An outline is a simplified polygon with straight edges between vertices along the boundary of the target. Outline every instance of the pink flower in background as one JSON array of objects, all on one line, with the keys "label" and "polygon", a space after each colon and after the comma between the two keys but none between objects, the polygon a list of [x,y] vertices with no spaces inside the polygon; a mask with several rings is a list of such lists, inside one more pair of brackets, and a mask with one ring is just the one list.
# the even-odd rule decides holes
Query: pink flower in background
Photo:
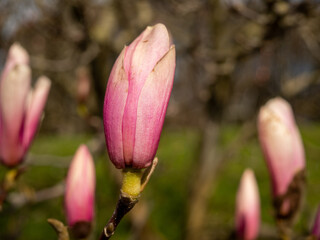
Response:
[{"label": "pink flower in background", "polygon": [[19,44],[15,43],[10,47],[8,54],[6,62],[2,72],[0,80],[1,82],[1,79],[5,79],[10,71],[15,67],[18,65],[28,65],[29,63],[29,56],[28,54]]},{"label": "pink flower in background", "polygon": [[145,31],[128,46],[124,48],[115,63],[110,75],[106,91],[104,106],[104,123],[106,142],[110,159],[117,168],[133,167],[131,168],[144,168],[150,165],[156,153],[167,107],[169,100],[173,82],[175,67],[175,47],[171,44],[168,32],[165,26],[160,23],[152,27],[147,27]]},{"label": "pink flower in background", "polygon": [[273,195],[276,196],[286,194],[288,187],[297,173],[305,168],[305,158],[303,145],[300,134],[296,125],[291,107],[284,99],[279,98],[275,98],[268,101],[266,105],[261,108],[258,117],[258,126],[259,138],[262,149],[268,166],[272,181]]},{"label": "pink flower in background", "polygon": [[94,215],[95,188],[95,171],[94,162],[90,153],[86,145],[81,145],[76,152],[69,168],[67,177],[66,181],[65,198],[65,207],[68,225],[73,226],[78,223],[84,222],[91,223],[93,219]]},{"label": "pink flower in background", "polygon": [[6,166],[14,166],[20,163],[23,159],[29,147],[36,132],[47,98],[51,84],[50,80],[43,76],[39,78],[33,91],[30,86],[31,82],[31,71],[28,65],[29,58],[27,53],[19,44],[15,44],[10,48],[7,60],[0,79],[0,159]]},{"label": "pink flower in background", "polygon": [[248,169],[243,173],[240,183],[237,194],[236,201],[236,228],[237,236],[241,239],[247,240],[251,240],[256,239],[259,231],[260,221],[260,201],[258,188],[254,174],[252,170]]},{"label": "pink flower in background", "polygon": [[319,205],[316,216],[312,230],[312,234],[315,238],[316,240],[320,240],[320,207]]},{"label": "pink flower in background", "polygon": [[77,100],[79,104],[85,104],[88,100],[90,92],[91,86],[91,78],[89,70],[85,67],[81,66],[83,67],[78,67],[76,70],[76,79],[77,89],[76,94]]}]

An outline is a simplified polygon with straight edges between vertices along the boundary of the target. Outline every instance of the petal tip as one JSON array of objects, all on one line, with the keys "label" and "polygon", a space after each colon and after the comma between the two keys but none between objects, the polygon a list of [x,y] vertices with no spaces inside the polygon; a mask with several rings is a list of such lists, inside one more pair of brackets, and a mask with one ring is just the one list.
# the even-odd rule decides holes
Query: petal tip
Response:
[{"label": "petal tip", "polygon": [[21,64],[28,64],[29,60],[29,56],[26,50],[18,43],[15,43],[10,47],[9,52],[9,58],[13,59],[14,60],[18,63]]}]

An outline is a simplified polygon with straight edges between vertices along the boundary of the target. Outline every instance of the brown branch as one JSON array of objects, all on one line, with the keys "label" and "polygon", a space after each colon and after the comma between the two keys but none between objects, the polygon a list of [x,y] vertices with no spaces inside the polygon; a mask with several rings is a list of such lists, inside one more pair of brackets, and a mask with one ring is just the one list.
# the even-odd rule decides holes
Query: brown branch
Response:
[{"label": "brown branch", "polygon": [[267,15],[259,13],[249,8],[244,4],[240,1],[233,1],[236,2],[231,7],[231,9],[246,19],[257,23],[261,25],[264,25],[268,23],[269,19]]},{"label": "brown branch", "polygon": [[127,196],[123,193],[121,193],[118,201],[116,207],[115,211],[114,211],[112,216],[108,222],[105,226],[101,234],[99,239],[101,240],[105,240],[110,239],[110,238],[114,233],[117,227],[121,220],[124,216],[126,214],[133,208],[138,201],[138,198],[133,198],[129,196]]},{"label": "brown branch", "polygon": [[320,49],[319,42],[318,42],[314,33],[309,27],[308,25],[301,25],[301,27],[299,30],[300,35],[305,43],[311,55],[319,62],[320,62]]},{"label": "brown branch", "polygon": [[199,238],[201,239],[202,228],[203,222],[206,212],[206,205],[208,197],[210,192],[211,183],[212,175],[213,177],[212,171],[217,163],[218,150],[216,146],[217,141],[219,134],[219,125],[213,122],[209,121],[206,125],[203,132],[204,132],[201,153],[197,169],[195,169],[196,176],[193,179],[188,205],[188,212],[186,230],[186,239],[191,240]]},{"label": "brown branch", "polygon": [[223,167],[227,166],[227,161],[240,150],[243,145],[255,134],[255,125],[253,121],[245,123],[239,133],[223,152],[220,152],[218,148],[218,139],[220,135],[220,131],[221,125],[211,121],[209,121],[203,131],[204,133],[199,165],[197,170],[196,168],[196,177],[192,178],[196,180],[192,181],[191,193],[189,198],[186,239],[192,239],[201,238],[202,229],[207,210],[207,202],[212,192],[212,187],[219,176],[219,173],[222,173]]},{"label": "brown branch", "polygon": [[[156,157],[155,157],[152,162],[152,163],[149,167],[145,169],[140,179],[140,187],[138,195],[131,195],[131,196],[121,190],[120,196],[115,209],[112,216],[104,228],[99,239],[101,240],[105,240],[110,238],[114,233],[117,227],[121,220],[135,205],[138,201],[140,195],[144,189],[150,178],[155,169],[156,166],[158,162],[158,158]],[[124,185],[123,184],[122,189],[124,189],[123,187]],[[123,183],[125,182],[124,180]]]}]

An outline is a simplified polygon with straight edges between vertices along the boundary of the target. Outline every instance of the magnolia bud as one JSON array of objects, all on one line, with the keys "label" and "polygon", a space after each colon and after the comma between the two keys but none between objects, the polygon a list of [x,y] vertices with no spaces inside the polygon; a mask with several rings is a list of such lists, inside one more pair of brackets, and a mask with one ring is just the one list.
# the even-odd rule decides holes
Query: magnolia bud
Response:
[{"label": "magnolia bud", "polygon": [[267,102],[267,104],[260,109],[258,120],[258,129],[260,142],[269,171],[271,177],[274,202],[276,210],[277,218],[282,220],[286,219],[291,221],[299,208],[303,191],[305,162],[304,150],[300,134],[296,125],[291,107],[284,99],[276,98]]},{"label": "magnolia bud", "polygon": [[252,170],[247,169],[242,176],[237,194],[236,201],[236,229],[237,235],[240,239],[247,240],[251,240],[256,239],[259,231],[260,219],[260,201],[258,188],[254,174]]},{"label": "magnolia bud", "polygon": [[90,233],[91,229],[91,224],[93,220],[94,214],[95,185],[95,171],[94,162],[90,153],[88,149],[85,145],[81,145],[78,149],[71,163],[68,173],[66,182],[65,197],[65,207],[67,219],[68,224],[72,229],[73,234],[79,238],[84,238]]},{"label": "magnolia bud", "polygon": [[105,96],[104,109],[104,127],[107,147],[110,159],[117,168],[124,168],[129,167],[138,169],[148,167],[151,163],[156,153],[167,107],[173,83],[175,67],[175,47],[171,44],[168,32],[165,26],[160,23],[152,27],[147,27],[145,31],[128,46],[124,48],[115,63],[109,78]]},{"label": "magnolia bud", "polygon": [[33,91],[30,87],[31,79],[31,71],[28,65],[28,56],[26,52],[21,46],[14,44],[10,49],[6,63],[0,79],[0,159],[6,166],[14,166],[20,163],[23,159],[29,147],[36,132],[43,109],[45,105],[50,88],[50,80],[45,77],[40,77]]}]

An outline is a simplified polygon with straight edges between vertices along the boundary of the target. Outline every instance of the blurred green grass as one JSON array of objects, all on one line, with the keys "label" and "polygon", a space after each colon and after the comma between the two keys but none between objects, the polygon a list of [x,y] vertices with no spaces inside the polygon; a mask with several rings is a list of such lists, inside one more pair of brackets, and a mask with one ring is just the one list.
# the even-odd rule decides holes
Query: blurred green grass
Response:
[{"label": "blurred green grass", "polygon": [[[143,193],[141,201],[146,201],[151,208],[147,226],[162,239],[178,240],[184,237],[188,193],[200,147],[201,133],[196,129],[183,128],[177,129],[166,128],[163,132],[158,151],[159,163],[148,185]],[[268,174],[259,146],[258,141],[254,139],[245,143],[238,154],[230,158],[218,174],[217,182],[213,184],[208,205],[206,231],[213,235],[217,231],[231,231],[233,226],[235,196],[241,175],[245,168],[250,167],[255,171],[260,191],[263,223],[274,226],[270,201],[270,190]],[[29,204],[21,208],[16,209],[5,203],[4,208],[0,215],[0,239],[30,239],[34,240],[57,239],[54,232],[46,221],[47,218],[55,218],[65,222],[63,206],[63,196],[36,204]],[[305,146],[307,161],[307,189],[305,202],[300,219],[295,227],[296,231],[302,234],[306,233],[309,229],[314,212],[320,202],[320,164],[319,160],[320,152],[320,124],[309,124],[300,127]],[[97,177],[96,202],[96,219],[93,239],[97,239],[103,226],[111,215],[119,194],[118,186],[115,179],[113,167],[107,160],[107,153],[100,156],[95,156],[95,161]],[[90,135],[69,135],[65,136],[45,135],[40,135],[36,139],[31,150],[31,156],[58,156],[68,164],[77,148],[82,143],[87,143],[94,137]],[[34,191],[51,186],[63,180],[66,176],[67,168],[41,165],[29,166],[25,174],[21,176],[15,189],[30,194]],[[226,147],[239,131],[239,126],[226,126],[221,129],[220,145],[222,149]],[[131,229],[129,216],[126,216],[119,226],[114,239],[129,239]],[[5,168],[0,167],[0,177],[4,176]]]}]

